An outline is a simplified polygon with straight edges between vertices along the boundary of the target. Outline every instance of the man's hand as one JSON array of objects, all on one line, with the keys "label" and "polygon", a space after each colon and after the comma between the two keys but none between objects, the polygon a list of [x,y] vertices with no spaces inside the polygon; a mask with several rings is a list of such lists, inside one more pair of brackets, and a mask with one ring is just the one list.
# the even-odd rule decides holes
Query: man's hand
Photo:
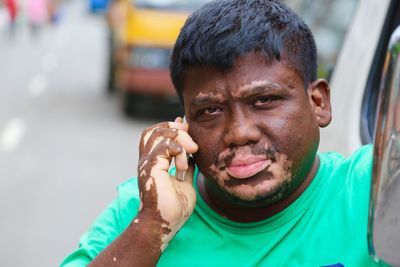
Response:
[{"label": "man's hand", "polygon": [[[140,157],[138,169],[141,206],[139,213],[121,235],[117,238],[94,259],[88,266],[155,266],[161,254],[175,234],[182,226],[194,209],[196,198],[195,192],[192,185],[194,168],[194,163],[187,161],[187,153],[195,153],[198,148],[187,132],[189,127],[180,117],[173,122],[167,122],[158,124],[144,131],[141,140],[139,153]],[[168,170],[174,157],[177,170],[186,172],[186,177],[184,182],[177,181],[176,177],[168,175]]]},{"label": "man's hand", "polygon": [[[189,217],[195,207],[196,195],[192,185],[194,168],[193,162],[188,162],[187,153],[191,154],[196,152],[198,148],[192,139],[188,134],[188,124],[183,122],[181,118],[177,118],[174,122],[164,122],[151,127],[143,132],[140,144],[139,156],[140,156],[138,169],[141,204],[139,215],[154,224],[159,226],[159,231],[162,242],[161,247],[161,251],[165,249],[171,239]],[[186,179],[182,182],[177,180],[175,176],[169,175],[168,171],[173,158],[175,158],[175,163],[177,171],[186,171]]]}]

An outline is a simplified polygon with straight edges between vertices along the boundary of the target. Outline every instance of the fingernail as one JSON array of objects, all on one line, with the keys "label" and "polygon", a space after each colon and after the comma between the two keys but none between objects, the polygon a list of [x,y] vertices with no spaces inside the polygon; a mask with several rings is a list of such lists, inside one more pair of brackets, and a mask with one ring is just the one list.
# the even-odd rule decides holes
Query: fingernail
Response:
[{"label": "fingernail", "polygon": [[184,182],[186,177],[186,171],[177,171],[176,175],[176,179],[179,181]]},{"label": "fingernail", "polygon": [[193,141],[192,140],[193,148],[198,149],[198,145]]}]

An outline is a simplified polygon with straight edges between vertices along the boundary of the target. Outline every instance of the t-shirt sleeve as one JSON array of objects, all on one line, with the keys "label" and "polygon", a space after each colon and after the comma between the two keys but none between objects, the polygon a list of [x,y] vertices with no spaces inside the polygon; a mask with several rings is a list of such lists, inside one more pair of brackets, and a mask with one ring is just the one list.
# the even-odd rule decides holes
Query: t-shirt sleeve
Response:
[{"label": "t-shirt sleeve", "polygon": [[85,266],[91,262],[104,249],[125,230],[137,213],[139,208],[139,196],[137,186],[137,179],[133,178],[120,185],[118,188],[118,196],[100,215],[93,223],[88,231],[80,239],[79,244],[79,248],[65,258],[60,267],[72,267]]},{"label": "t-shirt sleeve", "polygon": [[[373,158],[373,145],[365,145],[354,152],[352,156],[349,158],[351,175],[348,177],[352,177],[353,183],[359,183],[366,184],[369,186],[362,186],[368,192],[367,195],[369,195],[370,181],[372,176]],[[361,186],[357,184],[351,184],[352,187],[358,188]]]}]

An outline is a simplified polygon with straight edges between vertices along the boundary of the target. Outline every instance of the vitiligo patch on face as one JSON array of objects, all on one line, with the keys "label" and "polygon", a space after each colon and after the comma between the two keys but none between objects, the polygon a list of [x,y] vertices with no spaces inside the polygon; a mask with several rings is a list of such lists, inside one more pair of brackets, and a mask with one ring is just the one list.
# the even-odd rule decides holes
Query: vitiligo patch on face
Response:
[{"label": "vitiligo patch on face", "polygon": [[263,91],[267,89],[267,88],[274,89],[283,89],[283,87],[277,83],[267,80],[256,80],[242,86],[235,90],[231,90],[231,95],[233,98],[237,98],[244,97],[249,94],[250,94],[260,93],[256,91],[262,90],[260,91]]},{"label": "vitiligo patch on face", "polygon": [[288,180],[290,183],[292,176],[290,172],[291,166],[292,166],[292,162],[288,160],[286,155],[282,154],[277,154],[277,158],[275,163],[273,163],[269,166],[268,171],[272,173],[272,175],[275,179],[282,180]]},{"label": "vitiligo patch on face", "polygon": [[[250,201],[269,194],[275,191],[281,186],[290,183],[292,175],[290,171],[292,164],[288,159],[286,155],[278,153],[273,149],[269,149],[267,145],[262,149],[256,149],[249,146],[244,146],[225,150],[219,154],[217,163],[210,166],[208,169],[221,189],[242,200]],[[229,175],[227,168],[231,160],[238,158],[245,159],[253,155],[258,155],[262,150],[265,155],[265,159],[267,163],[266,169],[262,171],[266,177],[259,177],[254,181],[254,177],[244,178],[236,178]]]},{"label": "vitiligo patch on face", "polygon": [[217,181],[220,186],[224,184],[224,181],[226,181],[230,179],[230,178],[226,169],[227,165],[229,165],[232,158],[236,156],[251,155],[252,151],[251,147],[247,146],[240,146],[242,147],[237,147],[232,149],[228,148],[223,151],[218,155],[217,162],[209,167],[208,169],[211,174],[215,177]]},{"label": "vitiligo patch on face", "polygon": [[240,199],[250,201],[267,196],[270,199],[276,199],[281,196],[272,195],[275,193],[280,193],[282,192],[281,188],[291,182],[292,176],[290,169],[292,162],[287,160],[287,156],[282,154],[278,154],[275,162],[271,163],[267,169],[271,176],[265,179],[261,179],[258,183],[254,185],[245,183],[240,185],[232,186],[226,186],[226,183],[223,184],[228,192],[236,196]]},{"label": "vitiligo patch on face", "polygon": [[226,99],[226,97],[221,93],[215,93],[211,92],[203,93],[205,92],[200,92],[193,98],[192,103],[196,104],[200,104],[204,102],[216,102],[221,103],[225,101]]}]

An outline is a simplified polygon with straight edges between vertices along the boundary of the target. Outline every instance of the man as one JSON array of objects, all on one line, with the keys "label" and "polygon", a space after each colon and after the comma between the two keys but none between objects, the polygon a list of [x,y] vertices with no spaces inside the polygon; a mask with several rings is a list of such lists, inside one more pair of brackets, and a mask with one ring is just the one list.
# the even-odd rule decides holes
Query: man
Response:
[{"label": "man", "polygon": [[[138,179],[130,180],[120,186],[118,198],[104,212],[81,240],[80,247],[64,261],[63,266],[175,266],[371,266],[374,262],[368,257],[367,238],[367,216],[372,159],[370,147],[362,148],[347,160],[335,153],[317,154],[319,139],[319,128],[330,124],[331,114],[328,82],[316,78],[316,47],[311,32],[302,20],[278,0],[223,0],[208,4],[193,14],[182,29],[174,49],[170,68],[173,81],[184,107],[187,124],[179,117],[173,122],[160,123],[143,132],[139,150]],[[168,170],[174,157],[177,171],[186,174],[184,181],[177,181],[174,170]],[[193,159],[187,160],[187,154],[193,154]]]}]

